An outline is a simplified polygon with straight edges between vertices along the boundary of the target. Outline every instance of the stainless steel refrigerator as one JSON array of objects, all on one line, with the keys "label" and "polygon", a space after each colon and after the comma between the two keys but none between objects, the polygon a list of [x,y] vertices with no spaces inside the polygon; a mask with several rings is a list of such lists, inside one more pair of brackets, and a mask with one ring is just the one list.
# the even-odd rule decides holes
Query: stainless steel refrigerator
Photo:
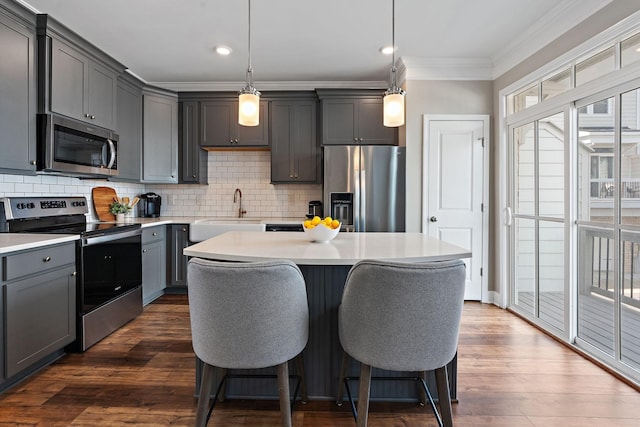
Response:
[{"label": "stainless steel refrigerator", "polygon": [[404,147],[388,146],[324,146],[324,175],[323,186],[325,214],[341,221],[343,230],[363,232],[405,232],[405,189],[406,175],[405,170],[406,160]]}]

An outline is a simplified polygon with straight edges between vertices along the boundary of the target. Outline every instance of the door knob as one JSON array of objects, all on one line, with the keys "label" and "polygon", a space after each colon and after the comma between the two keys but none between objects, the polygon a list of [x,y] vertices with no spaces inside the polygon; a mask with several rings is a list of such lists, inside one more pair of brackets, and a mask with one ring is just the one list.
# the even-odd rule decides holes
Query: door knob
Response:
[{"label": "door knob", "polygon": [[431,221],[429,222],[436,222],[438,221],[437,217],[433,216],[431,216],[429,220]]}]

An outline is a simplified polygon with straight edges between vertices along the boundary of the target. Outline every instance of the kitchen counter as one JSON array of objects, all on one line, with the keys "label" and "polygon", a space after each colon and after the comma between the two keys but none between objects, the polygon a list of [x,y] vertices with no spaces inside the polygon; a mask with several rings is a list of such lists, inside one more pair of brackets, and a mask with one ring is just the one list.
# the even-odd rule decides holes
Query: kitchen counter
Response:
[{"label": "kitchen counter", "polygon": [[254,261],[277,258],[288,259],[300,265],[352,265],[362,259],[397,260],[412,262],[440,261],[445,260],[467,258],[471,256],[470,251],[420,233],[358,233],[342,232],[332,241],[325,243],[312,243],[306,233],[266,233],[246,231],[232,231],[185,248],[184,254],[189,256],[230,261]]},{"label": "kitchen counter", "polygon": [[6,253],[30,249],[78,240],[80,236],[76,235],[56,234],[40,234],[18,233],[0,233],[0,253]]},{"label": "kitchen counter", "polygon": [[[307,372],[307,388],[309,398],[323,400],[335,398],[342,357],[342,349],[338,336],[338,310],[346,278],[352,265],[361,259],[391,260],[413,262],[437,261],[467,258],[471,256],[470,251],[419,233],[339,233],[335,239],[326,243],[312,243],[306,233],[231,231],[185,248],[183,254],[190,256],[225,261],[253,261],[282,258],[294,261],[300,268],[305,279],[310,317],[308,342],[303,353]],[[415,401],[417,397],[415,383],[411,381],[373,381],[371,387],[372,400],[395,401]],[[227,396],[239,398],[277,398],[277,388],[267,388],[264,381],[248,380],[227,383]],[[452,400],[456,400],[457,388],[457,357],[448,364],[449,385]],[[377,377],[397,377],[403,373],[374,369],[373,375]],[[432,394],[436,396],[435,376],[431,371],[428,375],[428,384]],[[346,376],[358,376],[358,365],[354,362]],[[199,383],[201,366],[198,362],[196,373],[196,387]]]}]

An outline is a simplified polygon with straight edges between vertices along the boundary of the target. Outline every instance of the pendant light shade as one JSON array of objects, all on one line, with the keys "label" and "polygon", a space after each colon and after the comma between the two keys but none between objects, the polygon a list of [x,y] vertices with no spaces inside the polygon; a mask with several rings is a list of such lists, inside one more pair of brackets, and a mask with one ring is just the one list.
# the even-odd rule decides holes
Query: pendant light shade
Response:
[{"label": "pendant light shade", "polygon": [[238,123],[244,126],[259,126],[259,110],[261,93],[253,87],[253,70],[251,64],[251,0],[248,0],[248,65],[246,77],[246,86],[239,92]]},{"label": "pendant light shade", "polygon": [[385,92],[383,108],[383,124],[387,127],[398,127],[405,124],[405,91],[398,87],[397,84],[395,61],[395,0],[392,0],[392,61],[390,73],[390,88]]}]

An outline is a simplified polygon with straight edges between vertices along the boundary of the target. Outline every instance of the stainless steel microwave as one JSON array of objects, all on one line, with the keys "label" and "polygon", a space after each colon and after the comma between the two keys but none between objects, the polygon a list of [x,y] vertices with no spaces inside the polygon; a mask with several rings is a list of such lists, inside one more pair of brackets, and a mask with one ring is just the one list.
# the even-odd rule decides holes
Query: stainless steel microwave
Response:
[{"label": "stainless steel microwave", "polygon": [[52,114],[38,114],[38,150],[39,158],[38,167],[40,171],[68,176],[101,178],[117,176],[117,153],[118,135],[108,130],[89,125],[78,121]]}]

